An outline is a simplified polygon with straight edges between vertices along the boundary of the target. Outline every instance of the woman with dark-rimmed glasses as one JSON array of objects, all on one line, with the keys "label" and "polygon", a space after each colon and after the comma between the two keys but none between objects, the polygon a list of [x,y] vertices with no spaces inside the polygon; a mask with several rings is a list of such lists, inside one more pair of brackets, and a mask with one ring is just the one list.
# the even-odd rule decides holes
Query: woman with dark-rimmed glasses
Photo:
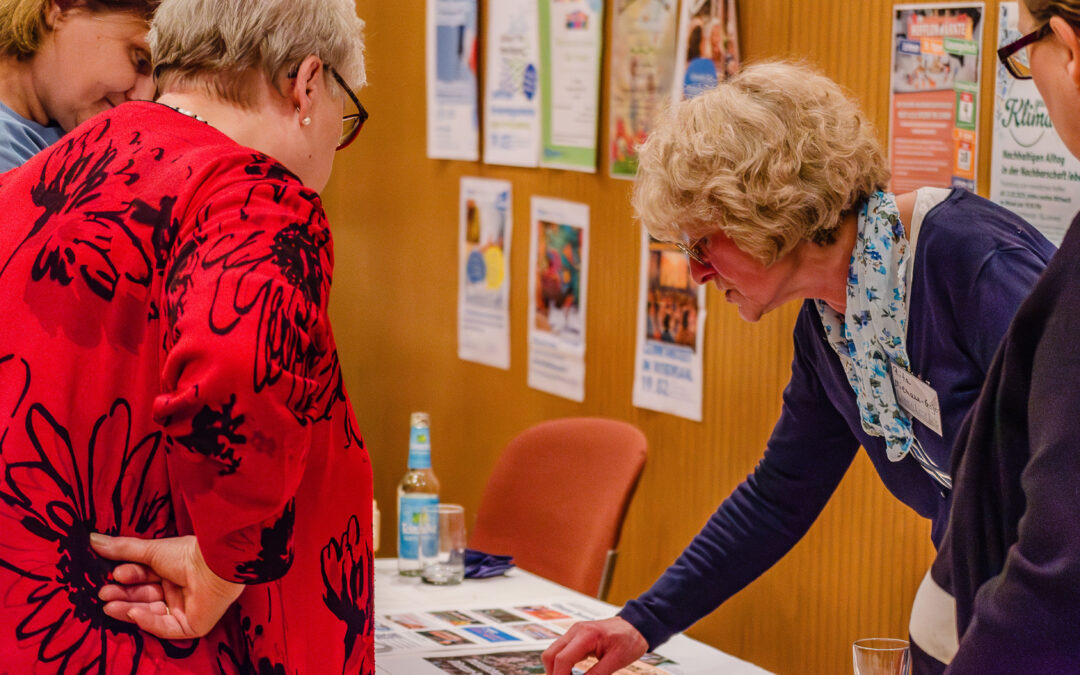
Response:
[{"label": "woman with dark-rimmed glasses", "polygon": [[327,184],[335,153],[353,140],[367,116],[351,89],[365,84],[362,27],[352,0],[162,0],[148,37],[159,96],[155,102],[128,102],[92,117],[21,167],[0,177],[0,400],[0,596],[0,670],[15,673],[373,673],[371,467],[345,392],[327,307],[333,264],[332,239],[318,192]]},{"label": "woman with dark-rimmed glasses", "polygon": [[[954,503],[947,533],[931,574],[954,597],[956,618],[948,673],[1080,673],[1080,345],[1080,215],[1072,223],[1060,247],[1010,325],[954,452]],[[1013,76],[1034,79],[1062,141],[1074,155],[1080,156],[1080,0],[1021,0],[1018,25],[1025,36],[998,51],[1000,57]]]}]

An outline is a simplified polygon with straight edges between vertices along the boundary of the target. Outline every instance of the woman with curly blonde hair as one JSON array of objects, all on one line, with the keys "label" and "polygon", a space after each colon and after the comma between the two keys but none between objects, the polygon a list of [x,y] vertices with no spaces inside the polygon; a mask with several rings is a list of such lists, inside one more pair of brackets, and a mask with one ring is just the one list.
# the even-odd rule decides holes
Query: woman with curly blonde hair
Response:
[{"label": "woman with curly blonde hair", "polygon": [[[885,485],[896,497],[932,523],[932,540],[941,543],[950,507],[950,451],[964,416],[974,402],[998,343],[1016,309],[1054,252],[1053,246],[1024,220],[966,190],[924,189],[896,196],[885,191],[889,175],[884,154],[866,117],[836,83],[803,64],[770,62],[753,65],[701,96],[673,105],[642,148],[633,205],[652,236],[678,244],[687,253],[696,282],[715,285],[749,322],[794,299],[803,302],[794,331],[794,361],[780,416],[756,470],[726,499],[681,556],[646,593],[628,603],[616,618],[574,626],[543,655],[548,672],[568,675],[573,664],[591,652],[601,658],[590,675],[606,675],[689,627],[776,563],[810,529],[862,445]],[[931,661],[916,649],[920,662]]]}]

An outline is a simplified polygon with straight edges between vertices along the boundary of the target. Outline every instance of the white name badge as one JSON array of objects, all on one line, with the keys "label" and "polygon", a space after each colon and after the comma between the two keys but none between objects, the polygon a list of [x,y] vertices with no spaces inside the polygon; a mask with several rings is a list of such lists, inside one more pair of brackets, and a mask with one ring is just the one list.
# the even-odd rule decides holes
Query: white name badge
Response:
[{"label": "white name badge", "polygon": [[896,399],[900,406],[910,415],[941,436],[943,435],[940,407],[936,391],[928,384],[917,377],[908,370],[894,363],[890,363],[891,372]]}]

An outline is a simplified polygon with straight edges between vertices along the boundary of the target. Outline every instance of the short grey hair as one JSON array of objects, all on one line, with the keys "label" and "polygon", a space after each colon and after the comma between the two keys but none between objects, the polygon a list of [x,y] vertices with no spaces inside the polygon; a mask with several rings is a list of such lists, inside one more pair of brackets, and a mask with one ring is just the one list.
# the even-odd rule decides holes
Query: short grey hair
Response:
[{"label": "short grey hair", "polygon": [[[163,0],[154,18],[148,38],[158,88],[163,91],[174,85],[203,87],[224,99],[243,105],[250,105],[253,92],[248,85],[252,73],[263,72],[272,83],[287,69],[293,68],[309,55],[314,55],[333,68],[355,89],[366,84],[363,34],[364,22],[356,16],[354,0]],[[332,91],[337,91],[337,85],[332,77],[327,80]]]}]

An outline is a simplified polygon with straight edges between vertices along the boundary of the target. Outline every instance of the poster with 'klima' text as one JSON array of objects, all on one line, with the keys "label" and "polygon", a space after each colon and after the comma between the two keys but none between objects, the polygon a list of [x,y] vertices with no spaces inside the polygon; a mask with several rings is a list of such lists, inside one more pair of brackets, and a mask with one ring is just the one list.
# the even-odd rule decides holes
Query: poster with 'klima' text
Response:
[{"label": "poster with 'klima' text", "polygon": [[460,191],[459,224],[458,358],[505,369],[510,367],[509,300],[510,279],[509,264],[512,235],[512,192],[510,181],[462,177]]},{"label": "poster with 'klima' text", "polygon": [[[990,198],[1026,219],[1056,245],[1060,245],[1066,231],[1080,206],[1080,161],[1070,153],[1053,127],[1045,104],[1033,81],[1016,79],[999,63],[997,67],[991,170]],[[998,46],[1003,46],[1021,37],[1017,22],[1018,2],[1003,2],[1000,6]],[[1026,58],[1026,51],[1021,49],[1020,58]]]},{"label": "poster with 'klima' text", "polygon": [[696,421],[702,421],[703,353],[705,316],[705,288],[694,282],[686,255],[673,244],[655,241],[643,230],[637,328],[633,404],[637,407],[668,413]]},{"label": "poster with 'klima' text", "polygon": [[985,6],[981,2],[896,5],[893,11],[893,31],[889,144],[893,193],[903,193],[922,187],[961,187],[974,192],[977,178],[980,49]]},{"label": "poster with 'klima' text", "polygon": [[589,205],[548,198],[533,197],[531,201],[531,240],[529,286],[528,337],[528,383],[530,387],[579,402],[584,401],[586,304],[587,290]]},{"label": "poster with 'klima' text", "polygon": [[477,0],[427,0],[427,154],[429,158],[471,160],[479,159],[479,129],[477,73]]},{"label": "poster with 'klima' text", "polygon": [[490,0],[487,4],[487,37],[484,124],[484,163],[535,168],[539,163],[540,145],[539,38],[538,25],[538,0]]}]

